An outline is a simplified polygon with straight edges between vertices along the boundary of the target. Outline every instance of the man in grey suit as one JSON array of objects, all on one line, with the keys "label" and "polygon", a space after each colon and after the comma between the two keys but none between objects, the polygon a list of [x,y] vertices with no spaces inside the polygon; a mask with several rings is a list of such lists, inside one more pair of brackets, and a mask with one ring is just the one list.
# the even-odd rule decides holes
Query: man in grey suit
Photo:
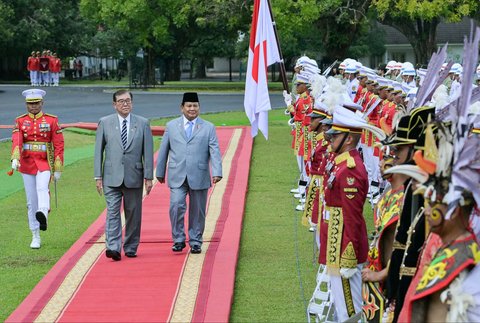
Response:
[{"label": "man in grey suit", "polygon": [[143,186],[148,194],[152,188],[153,170],[153,138],[148,119],[131,113],[133,96],[128,90],[119,90],[113,94],[113,106],[117,113],[100,118],[96,134],[94,169],[94,174],[96,181],[96,188],[100,195],[104,193],[107,206],[106,226],[105,230],[106,238],[106,257],[111,258],[116,261],[121,260],[122,236],[122,228],[120,210],[123,197],[123,204],[126,222],[125,238],[123,247],[126,257],[136,257],[140,240]]},{"label": "man in grey suit", "polygon": [[[200,106],[197,93],[184,93],[181,108],[182,116],[167,123],[158,156],[156,172],[156,176],[160,183],[165,183],[166,164],[168,158],[168,185],[170,189],[170,206],[169,211],[174,244],[172,248],[173,252],[181,252],[185,246],[184,215],[186,211],[186,196],[189,195],[189,208],[188,227],[189,243],[192,253],[201,253],[205,223],[207,195],[211,182],[216,183],[222,179],[222,164],[220,151],[214,124],[199,118]],[[213,178],[211,180],[209,161],[211,165]]]}]

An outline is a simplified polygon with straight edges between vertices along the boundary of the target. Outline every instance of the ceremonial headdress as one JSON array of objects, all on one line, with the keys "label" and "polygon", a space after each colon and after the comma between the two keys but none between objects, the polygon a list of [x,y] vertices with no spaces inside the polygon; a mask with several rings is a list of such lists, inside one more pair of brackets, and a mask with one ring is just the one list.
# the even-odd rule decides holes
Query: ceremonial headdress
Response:
[{"label": "ceremonial headdress", "polygon": [[389,81],[388,80],[384,78],[378,77],[377,80],[378,86],[378,90],[384,89],[388,88],[389,84]]},{"label": "ceremonial headdress", "polygon": [[301,72],[296,75],[296,83],[299,83],[310,84],[310,75],[306,74]]},{"label": "ceremonial headdress", "polygon": [[301,56],[301,57],[297,59],[295,66],[295,68],[302,66],[303,66],[305,62],[309,60],[309,57],[305,56]]},{"label": "ceremonial headdress", "polygon": [[405,62],[402,67],[402,75],[411,76],[416,76],[416,71],[413,65],[409,62]]},{"label": "ceremonial headdress", "polygon": [[341,106],[337,106],[334,111],[333,116],[333,121],[332,128],[325,133],[331,135],[341,133],[348,133],[361,134],[364,129],[371,132],[381,140],[385,138],[385,134],[381,129],[370,124],[363,118],[361,113],[354,112]]},{"label": "ceremonial headdress", "polygon": [[384,144],[392,146],[405,145],[411,145],[416,143],[423,133],[425,127],[429,120],[433,118],[435,110],[433,107],[420,107],[411,111],[411,113],[402,117],[399,121],[394,130],[394,133],[389,137],[385,139]]},{"label": "ceremonial headdress", "polygon": [[22,95],[25,97],[25,101],[28,103],[33,103],[42,101],[44,96],[46,95],[46,92],[44,90],[38,89],[30,89],[22,91]]},{"label": "ceremonial headdress", "polygon": [[354,74],[358,72],[357,66],[354,64],[348,64],[345,69],[345,73],[348,74],[346,73],[350,74]]},{"label": "ceremonial headdress", "polygon": [[[471,135],[470,128],[480,121],[479,115],[469,119],[468,115],[472,100],[478,100],[478,93],[472,93],[472,80],[468,79],[461,83],[461,94],[459,98],[443,109],[449,110],[449,114],[445,115],[438,111],[436,120],[427,126],[425,133],[426,147],[424,152],[415,152],[415,163],[429,175],[428,179],[422,182],[424,186],[424,196],[433,203],[441,203],[449,206],[444,218],[448,220],[458,206],[475,204],[480,206],[480,148],[478,135]],[[476,28],[470,38],[465,40],[464,51],[464,70],[466,76],[472,77],[478,57],[480,37],[480,28]],[[432,132],[437,127],[437,133]]]}]

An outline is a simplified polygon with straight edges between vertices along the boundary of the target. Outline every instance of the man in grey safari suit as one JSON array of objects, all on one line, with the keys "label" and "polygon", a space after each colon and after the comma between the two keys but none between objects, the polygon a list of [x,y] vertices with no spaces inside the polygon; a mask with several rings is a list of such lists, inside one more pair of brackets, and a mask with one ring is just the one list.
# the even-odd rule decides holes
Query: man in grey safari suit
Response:
[{"label": "man in grey safari suit", "polygon": [[[173,245],[171,249],[175,252],[181,252],[185,246],[186,236],[184,226],[184,215],[186,211],[186,196],[189,195],[188,235],[191,252],[196,254],[201,253],[201,246],[203,242],[203,235],[205,224],[207,194],[212,182],[217,184],[222,178],[222,164],[220,151],[214,124],[199,118],[200,106],[197,93],[185,93],[181,105],[182,116],[167,123],[158,156],[156,172],[156,176],[160,183],[164,183],[167,163],[168,158],[168,185],[170,189],[170,206],[169,211],[172,230]],[[212,180],[210,173],[209,161],[212,169]]]},{"label": "man in grey safari suit", "polygon": [[118,90],[113,96],[113,106],[117,113],[104,117],[100,119],[96,133],[94,172],[98,194],[104,193],[107,206],[107,212],[105,232],[106,236],[106,257],[111,258],[116,261],[121,260],[122,238],[122,228],[120,211],[122,200],[125,214],[126,225],[123,249],[127,257],[136,257],[140,239],[142,208],[143,185],[148,195],[152,187],[153,171],[153,138],[148,119],[131,113],[133,96],[128,90]]}]

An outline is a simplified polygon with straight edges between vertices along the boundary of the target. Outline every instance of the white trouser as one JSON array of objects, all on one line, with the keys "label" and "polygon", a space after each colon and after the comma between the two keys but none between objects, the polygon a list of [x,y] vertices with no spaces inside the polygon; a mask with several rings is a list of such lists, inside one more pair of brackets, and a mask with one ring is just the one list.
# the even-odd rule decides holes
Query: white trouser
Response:
[{"label": "white trouser", "polygon": [[357,265],[357,271],[353,276],[348,279],[344,279],[339,275],[335,275],[329,274],[332,299],[336,313],[337,321],[342,322],[346,321],[350,317],[362,310],[362,282],[361,273],[362,265]]},{"label": "white trouser", "polygon": [[38,71],[30,71],[30,76],[31,84],[32,86],[36,86],[38,83]]},{"label": "white trouser", "polygon": [[39,229],[39,223],[36,219],[35,215],[38,210],[42,211],[48,217],[48,211],[50,207],[49,184],[51,172],[49,171],[45,171],[43,172],[38,172],[37,175],[22,174],[25,190],[27,203],[28,215],[29,227],[31,231]]},{"label": "white trouser", "polygon": [[369,184],[370,183],[375,182],[380,183],[381,179],[380,166],[379,161],[380,163],[379,158],[378,156],[374,156],[374,148],[363,144],[362,147],[362,151],[364,162],[368,175]]},{"label": "white trouser", "polygon": [[41,85],[48,85],[50,81],[50,73],[48,72],[40,72],[41,80]]},{"label": "white trouser", "polygon": [[55,85],[58,85],[59,83],[59,75],[60,73],[55,72],[54,74],[52,71],[51,76],[51,83]]}]

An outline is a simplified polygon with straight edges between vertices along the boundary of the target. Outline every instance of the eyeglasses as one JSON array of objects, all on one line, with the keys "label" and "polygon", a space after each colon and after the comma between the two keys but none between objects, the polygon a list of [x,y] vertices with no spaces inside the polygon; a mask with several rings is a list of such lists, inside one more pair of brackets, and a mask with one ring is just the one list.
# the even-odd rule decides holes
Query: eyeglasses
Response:
[{"label": "eyeglasses", "polygon": [[121,100],[117,100],[116,103],[123,106],[123,105],[127,104],[128,105],[132,104],[132,100],[130,99],[119,99]]}]

